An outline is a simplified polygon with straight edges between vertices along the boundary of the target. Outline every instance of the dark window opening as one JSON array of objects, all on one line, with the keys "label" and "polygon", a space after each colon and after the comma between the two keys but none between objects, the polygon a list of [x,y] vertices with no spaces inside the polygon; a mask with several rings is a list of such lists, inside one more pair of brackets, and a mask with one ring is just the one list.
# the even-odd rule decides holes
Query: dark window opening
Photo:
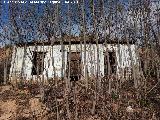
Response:
[{"label": "dark window opening", "polygon": [[[108,52],[109,61],[108,62],[107,55],[105,55],[104,60],[104,71],[105,75],[108,75],[108,73],[113,74],[117,73],[116,72],[116,56],[115,52]],[[110,65],[110,70],[109,67],[109,63]],[[109,71],[108,72],[108,70],[109,70]]]},{"label": "dark window opening", "polygon": [[[76,81],[80,79],[81,75],[81,65],[80,67],[81,61],[80,52],[71,52],[70,57],[70,80],[72,81]],[[67,78],[69,75],[69,71],[68,73],[69,69],[69,54],[68,52],[67,66]]]},{"label": "dark window opening", "polygon": [[44,63],[45,53],[43,52],[34,52],[33,55],[33,59],[32,63],[33,63],[32,71],[32,75],[41,75],[43,73],[44,69]]}]

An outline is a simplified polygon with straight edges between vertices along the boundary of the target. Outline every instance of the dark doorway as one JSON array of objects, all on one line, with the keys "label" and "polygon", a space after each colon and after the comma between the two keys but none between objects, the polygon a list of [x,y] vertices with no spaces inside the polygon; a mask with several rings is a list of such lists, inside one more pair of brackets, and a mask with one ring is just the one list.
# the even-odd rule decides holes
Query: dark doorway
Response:
[{"label": "dark doorway", "polygon": [[[70,80],[72,81],[76,81],[80,79],[81,75],[81,68],[80,63],[81,65],[81,59],[80,52],[71,52],[70,57]],[[67,67],[68,65],[67,70],[68,71],[69,71],[69,54],[68,52]],[[68,76],[68,72],[67,73],[67,78]]]},{"label": "dark doorway", "polygon": [[43,52],[34,52],[33,55],[33,59],[32,63],[33,63],[32,71],[32,75],[41,75],[43,73],[44,69],[44,63],[45,53]]},{"label": "dark doorway", "polygon": [[[107,58],[107,55],[105,55],[105,57],[104,57],[104,73],[105,73],[105,75],[108,75],[109,72],[110,74],[115,74],[116,73],[116,55],[115,52],[108,52],[108,56],[109,56],[109,62]],[[109,67],[109,64],[110,64],[110,71],[108,67]],[[109,71],[108,71],[109,70]]]}]

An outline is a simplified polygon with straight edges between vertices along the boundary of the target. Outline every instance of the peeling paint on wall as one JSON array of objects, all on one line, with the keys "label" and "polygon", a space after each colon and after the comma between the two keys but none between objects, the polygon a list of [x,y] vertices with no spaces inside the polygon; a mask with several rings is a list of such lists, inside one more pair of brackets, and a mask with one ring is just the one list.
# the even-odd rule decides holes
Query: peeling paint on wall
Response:
[{"label": "peeling paint on wall", "polygon": [[[53,47],[53,54],[52,51],[52,46],[37,46],[37,52],[46,52],[46,54],[44,60],[44,72],[43,70],[44,79],[51,78],[53,78],[54,75],[58,77],[61,77],[62,62],[62,58],[61,45],[56,45],[54,46]],[[24,67],[23,76],[25,76],[25,79],[29,80],[33,78],[33,79],[37,78],[31,74],[33,65],[32,63],[33,55],[33,51],[35,51],[35,46],[31,46],[27,47],[27,53],[25,59],[24,57],[25,62],[24,66],[22,66],[24,51],[24,47],[16,47],[15,45],[12,55],[12,61],[10,71],[10,78],[12,79],[14,75],[19,74],[23,71],[21,71],[22,69],[20,68]],[[96,75],[97,63],[97,54],[99,54],[99,59],[100,71],[99,75],[102,76],[104,76],[104,53],[106,49],[104,45],[103,44],[99,44],[99,53],[97,53],[97,48],[96,44],[87,44],[86,46],[86,50],[87,70],[90,76],[91,75]],[[107,48],[108,48],[109,51],[113,51],[114,50],[116,54],[117,66],[117,73],[121,72],[120,71],[120,68],[123,69],[126,67],[131,67],[131,61],[130,57],[129,50],[130,49],[133,59],[133,64],[137,64],[137,58],[135,50],[136,50],[136,46],[131,44],[129,48],[127,45],[116,45],[108,44]],[[84,76],[84,57],[84,46],[82,43],[82,50],[81,54],[82,64],[82,75]],[[64,70],[66,71],[67,59],[67,52],[69,52],[69,45],[65,45],[65,51],[64,49],[65,56],[64,61],[65,59],[65,66]],[[77,45],[71,45],[71,51],[81,51],[81,47],[80,44],[75,44]],[[54,66],[52,63],[52,57],[54,60]],[[55,68],[55,72],[54,74],[53,65]]]}]

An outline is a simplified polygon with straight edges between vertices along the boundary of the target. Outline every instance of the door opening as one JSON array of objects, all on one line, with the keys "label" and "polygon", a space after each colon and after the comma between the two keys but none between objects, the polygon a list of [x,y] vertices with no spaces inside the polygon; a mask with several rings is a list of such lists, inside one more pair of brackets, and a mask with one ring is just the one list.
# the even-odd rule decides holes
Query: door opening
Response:
[{"label": "door opening", "polygon": [[44,62],[45,54],[47,53],[43,52],[34,52],[33,54],[33,58],[32,65],[33,63],[32,71],[32,75],[41,75],[43,73],[44,67]]},{"label": "door opening", "polygon": [[[81,62],[81,59],[80,52],[71,52],[70,57],[70,80],[72,81],[76,81],[80,79],[81,75],[81,64],[80,66]],[[67,65],[67,71],[69,71],[69,53],[68,51]],[[69,72],[67,72],[67,78],[69,76]]]}]

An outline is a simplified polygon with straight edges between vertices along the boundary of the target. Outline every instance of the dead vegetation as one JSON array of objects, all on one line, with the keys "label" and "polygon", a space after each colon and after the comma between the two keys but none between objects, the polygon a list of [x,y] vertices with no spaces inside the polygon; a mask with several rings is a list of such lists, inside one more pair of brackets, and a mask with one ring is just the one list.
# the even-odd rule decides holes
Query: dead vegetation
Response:
[{"label": "dead vegetation", "polygon": [[[143,119],[150,120],[148,119],[157,120],[160,118],[160,108],[159,110],[160,102],[159,94],[160,92],[160,87],[158,86],[156,87],[145,96],[144,95],[144,89],[138,90],[133,87],[134,86],[133,81],[129,80],[122,83],[121,88],[116,92],[114,88],[115,81],[112,81],[113,87],[110,95],[107,91],[103,91],[107,88],[103,88],[98,92],[96,94],[97,97],[95,99],[95,90],[93,87],[88,89],[84,86],[80,82],[72,83],[72,87],[70,91],[66,91],[65,83],[61,82],[55,86],[45,86],[44,99],[42,99],[39,91],[39,87],[36,85],[27,84],[22,87],[13,87],[10,85],[5,86],[1,86],[0,91],[0,98],[1,103],[0,114],[0,120],[15,120],[13,119],[21,120],[25,119],[29,120],[33,119],[44,120],[51,120],[49,119],[56,120],[67,120],[65,119],[73,120],[77,119],[78,120],[104,120],[111,119],[109,120],[128,119]],[[147,84],[151,86],[147,89],[148,91],[154,86],[153,79],[148,79]],[[70,118],[68,118],[67,114],[67,109],[69,110]],[[68,106],[66,105],[68,101]],[[105,86],[105,83],[102,84]]]},{"label": "dead vegetation", "polygon": [[[12,84],[8,77],[10,65],[9,58],[11,51],[6,48],[0,49],[0,81],[3,85],[0,86],[0,120],[139,120],[160,120],[160,61],[159,50],[160,46],[159,11],[159,2],[153,3],[154,7],[152,5],[151,1],[143,0],[134,0],[123,2],[120,0],[90,0],[89,2],[86,0],[79,0],[75,10],[71,3],[67,5],[66,10],[62,10],[60,4],[56,4],[56,7],[46,5],[41,15],[35,10],[39,10],[35,5],[23,8],[23,5],[11,3],[8,8],[9,12],[9,23],[3,25],[3,20],[1,19],[2,24],[0,24],[1,30],[0,36],[3,43],[6,47],[7,42],[14,45],[19,42],[20,47],[24,42],[24,55],[20,56],[23,60],[21,70],[15,71],[15,78]],[[71,53],[71,42],[79,41],[81,45],[84,43],[84,62],[83,67],[87,68],[86,62],[87,60],[86,42],[94,41],[97,47],[99,42],[104,41],[105,46],[114,40],[118,47],[121,40],[124,39],[129,47],[129,43],[135,41],[138,48],[139,65],[131,65],[132,69],[128,70],[129,68],[120,69],[121,77],[119,78],[109,70],[117,63],[110,64],[109,59],[109,51],[105,50],[106,57],[106,61],[108,72],[106,76],[102,78],[97,75],[89,77],[86,68],[83,76],[84,79],[76,81],[70,81],[71,69],[74,60]],[[35,68],[34,74],[37,76],[37,83],[33,83],[29,81],[25,81],[24,69],[25,59],[27,55],[27,47],[26,47],[30,40],[35,43],[48,43],[53,47],[56,37],[62,47],[61,49],[62,55],[62,68],[55,68],[54,63],[54,57],[52,54],[53,71],[61,70],[61,75],[64,77],[67,72],[67,78],[59,79],[55,76],[47,81],[48,84],[39,83],[38,79],[40,75],[38,74],[43,72],[44,52],[39,53],[42,61],[34,60],[33,68]],[[68,71],[63,71],[65,64],[64,42],[68,41],[69,56],[67,66]],[[81,67],[81,64],[77,62],[76,72],[81,71],[78,67]],[[99,74],[100,72],[99,67],[93,69]],[[48,39],[46,40],[41,40],[43,35]],[[2,15],[1,11],[4,12],[0,5],[0,15]],[[79,33],[79,37],[76,37],[72,34],[76,34]],[[38,63],[41,64],[38,71],[37,69]],[[98,61],[99,57],[98,51],[96,55]],[[100,51],[99,46],[95,50]],[[132,62],[133,56],[129,56]],[[71,31],[76,28],[75,33]],[[100,62],[97,62],[96,65],[99,66]],[[91,50],[94,55],[95,51]],[[31,34],[30,39],[28,34]],[[33,46],[37,48],[36,44]],[[40,47],[43,49],[44,45]],[[53,55],[53,48],[51,51]]]},{"label": "dead vegetation", "polygon": [[0,48],[0,84],[2,84],[7,81],[7,80],[9,77],[9,71],[11,64],[11,54],[12,48],[9,46],[5,46],[7,47]]}]

